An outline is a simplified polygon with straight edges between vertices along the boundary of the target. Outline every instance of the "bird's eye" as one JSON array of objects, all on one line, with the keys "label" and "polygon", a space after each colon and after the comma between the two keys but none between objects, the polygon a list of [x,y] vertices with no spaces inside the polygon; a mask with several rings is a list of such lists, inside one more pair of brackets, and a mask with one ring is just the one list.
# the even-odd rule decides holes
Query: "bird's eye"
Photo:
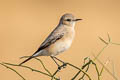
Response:
[{"label": "bird's eye", "polygon": [[66,21],[71,21],[71,19],[66,19]]}]

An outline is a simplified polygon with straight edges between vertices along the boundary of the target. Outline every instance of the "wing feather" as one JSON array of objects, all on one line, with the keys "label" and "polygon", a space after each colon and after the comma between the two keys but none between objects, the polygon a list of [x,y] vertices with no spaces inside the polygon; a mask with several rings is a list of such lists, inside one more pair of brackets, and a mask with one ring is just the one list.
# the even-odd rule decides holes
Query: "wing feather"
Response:
[{"label": "wing feather", "polygon": [[[60,39],[64,36],[64,31],[61,29],[55,29],[46,39],[41,45],[35,53],[27,59],[19,64],[20,65],[21,65],[26,62],[33,58],[36,53],[48,47],[52,44],[59,40]],[[57,31],[57,30],[61,30],[62,31]]]},{"label": "wing feather", "polygon": [[48,35],[48,37],[41,45],[35,53],[39,52],[39,51],[48,47],[52,44],[56,42],[57,40],[61,39],[64,35],[64,33],[59,33],[61,34],[54,35],[50,35],[50,38]]}]

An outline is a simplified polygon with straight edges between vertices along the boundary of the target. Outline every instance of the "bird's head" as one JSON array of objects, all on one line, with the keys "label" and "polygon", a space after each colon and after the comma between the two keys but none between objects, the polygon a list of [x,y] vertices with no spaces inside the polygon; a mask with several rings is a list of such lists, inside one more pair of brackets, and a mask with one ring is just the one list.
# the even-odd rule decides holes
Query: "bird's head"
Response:
[{"label": "bird's head", "polygon": [[65,14],[61,17],[60,22],[60,23],[64,25],[72,26],[76,23],[75,22],[82,20],[83,19],[76,19],[72,14],[68,13],[66,14]]}]

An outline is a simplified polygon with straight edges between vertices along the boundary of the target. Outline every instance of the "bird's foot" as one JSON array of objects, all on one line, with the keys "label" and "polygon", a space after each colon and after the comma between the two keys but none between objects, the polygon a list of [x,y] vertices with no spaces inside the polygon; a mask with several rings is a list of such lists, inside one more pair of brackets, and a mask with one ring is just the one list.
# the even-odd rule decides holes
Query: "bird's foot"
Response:
[{"label": "bird's foot", "polygon": [[66,68],[67,64],[68,63],[64,63],[60,66],[58,66],[58,69],[61,70],[62,68]]},{"label": "bird's foot", "polygon": [[66,68],[67,64],[68,63],[63,63],[62,67],[65,68]]},{"label": "bird's foot", "polygon": [[61,70],[62,67],[60,66],[58,66],[58,70]]}]

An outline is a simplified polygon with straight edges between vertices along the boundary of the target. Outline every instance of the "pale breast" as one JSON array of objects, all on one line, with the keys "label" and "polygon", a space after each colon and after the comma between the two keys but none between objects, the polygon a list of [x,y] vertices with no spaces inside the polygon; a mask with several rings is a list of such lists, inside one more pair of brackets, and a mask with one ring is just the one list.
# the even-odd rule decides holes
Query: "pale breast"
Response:
[{"label": "pale breast", "polygon": [[58,55],[58,54],[63,52],[70,48],[71,45],[74,37],[75,32],[74,34],[74,30],[69,32],[68,32],[63,36],[65,37],[63,37],[59,40],[54,43],[54,44],[49,47],[49,52],[50,52],[52,56]]}]

